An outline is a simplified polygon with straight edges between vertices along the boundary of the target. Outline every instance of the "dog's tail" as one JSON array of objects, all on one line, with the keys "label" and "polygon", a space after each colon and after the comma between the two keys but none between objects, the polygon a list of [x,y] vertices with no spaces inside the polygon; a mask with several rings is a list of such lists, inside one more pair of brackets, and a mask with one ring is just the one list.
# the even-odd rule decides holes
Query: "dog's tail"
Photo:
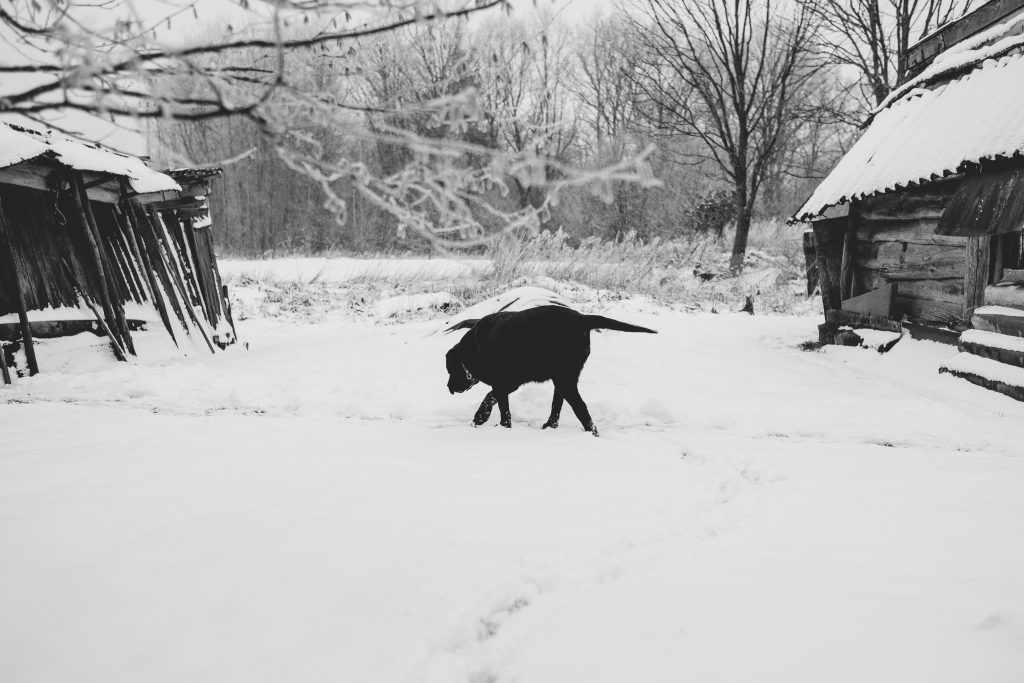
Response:
[{"label": "dog's tail", "polygon": [[656,330],[626,323],[602,316],[596,315],[583,315],[584,322],[588,329],[592,330],[599,329],[605,329],[617,331],[628,332],[648,333],[657,334]]}]

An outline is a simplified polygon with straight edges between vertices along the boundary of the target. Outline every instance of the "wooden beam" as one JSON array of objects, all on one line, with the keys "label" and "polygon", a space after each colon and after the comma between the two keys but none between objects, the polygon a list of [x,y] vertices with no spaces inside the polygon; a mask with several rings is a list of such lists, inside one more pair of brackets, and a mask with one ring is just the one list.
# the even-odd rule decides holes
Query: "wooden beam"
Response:
[{"label": "wooden beam", "polygon": [[[818,268],[819,280],[823,306],[827,327],[830,323],[829,312],[840,310],[842,301],[840,280],[842,256],[847,222],[846,218],[815,221],[812,225]],[[820,338],[825,343],[833,343],[828,337],[827,330],[820,330]]]},{"label": "wooden beam", "polygon": [[[117,318],[110,296],[105,264],[100,249],[99,243],[100,235],[91,213],[85,188],[80,174],[74,173],[72,177],[72,182],[75,186],[75,190],[72,194],[93,257],[94,265],[97,269],[100,288],[101,303],[106,319],[105,326],[112,330],[117,329]],[[127,360],[119,339],[115,334],[111,332],[110,337],[112,347],[118,360],[123,361]],[[84,289],[80,286],[79,288],[84,297]]]},{"label": "wooden beam", "polygon": [[966,253],[966,270],[964,278],[964,290],[963,319],[967,320],[971,318],[974,309],[983,305],[985,301],[985,289],[988,283],[990,251],[990,239],[988,235],[968,238]]},{"label": "wooden beam", "polygon": [[[30,327],[33,339],[66,337],[88,332],[101,336],[103,328],[94,320],[85,319],[76,320],[62,320],[30,321]],[[12,341],[18,338],[20,331],[20,326],[15,323],[0,323],[0,341]],[[128,327],[134,331],[146,329],[146,322],[138,319],[127,319]]]},{"label": "wooden beam", "polygon": [[818,285],[818,273],[817,258],[815,250],[813,232],[807,231],[803,233],[803,248],[804,252],[807,284],[807,296],[810,297],[814,292]]},{"label": "wooden beam", "polygon": [[6,354],[3,343],[0,341],[0,377],[2,375],[3,383],[8,385],[12,383],[12,379],[7,365]]},{"label": "wooden beam", "polygon": [[831,311],[826,316],[826,322],[839,326],[847,326],[853,328],[863,328],[874,329],[883,331],[898,332],[903,329],[900,322],[884,317],[863,314],[851,311]]}]

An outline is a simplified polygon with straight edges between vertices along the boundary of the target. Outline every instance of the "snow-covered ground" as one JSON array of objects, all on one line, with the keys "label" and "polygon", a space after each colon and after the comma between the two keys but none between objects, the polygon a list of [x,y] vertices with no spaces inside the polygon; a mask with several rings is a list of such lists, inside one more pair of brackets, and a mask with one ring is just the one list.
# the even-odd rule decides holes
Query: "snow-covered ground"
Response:
[{"label": "snow-covered ground", "polygon": [[1024,680],[1024,405],[936,371],[955,349],[904,338],[888,355],[854,347],[802,352],[797,345],[816,336],[817,317],[686,314],[637,300],[600,304],[601,313],[660,330],[658,336],[598,333],[580,386],[603,436],[585,434],[567,408],[559,430],[540,430],[550,403],[550,386],[529,386],[512,395],[513,429],[468,425],[484,388],[454,397],[446,393],[443,354],[456,338],[432,334],[442,318],[381,325],[370,316],[332,315],[315,325],[256,317],[239,323],[242,345],[220,354],[175,357],[158,331],[139,336],[144,359],[133,365],[111,363],[103,340],[89,335],[39,344],[43,374],[0,391],[0,681],[192,681],[512,682],[800,681],[1005,682]]}]

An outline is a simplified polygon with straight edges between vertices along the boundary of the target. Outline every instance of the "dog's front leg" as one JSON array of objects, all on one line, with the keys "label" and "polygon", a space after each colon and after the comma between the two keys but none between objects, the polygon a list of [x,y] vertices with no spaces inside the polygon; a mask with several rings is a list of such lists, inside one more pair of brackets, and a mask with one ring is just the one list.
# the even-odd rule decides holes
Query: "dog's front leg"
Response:
[{"label": "dog's front leg", "polygon": [[479,426],[485,424],[488,420],[491,414],[493,406],[498,402],[493,390],[488,392],[475,413],[473,420],[474,426]]},{"label": "dog's front leg", "polygon": [[509,393],[497,393],[497,399],[500,415],[500,425],[506,428],[511,428],[511,416],[509,404]]},{"label": "dog's front leg", "polygon": [[553,395],[551,410],[548,420],[543,424],[542,429],[551,428],[553,429],[559,427],[560,414],[563,404],[563,397],[560,391],[555,387]]}]

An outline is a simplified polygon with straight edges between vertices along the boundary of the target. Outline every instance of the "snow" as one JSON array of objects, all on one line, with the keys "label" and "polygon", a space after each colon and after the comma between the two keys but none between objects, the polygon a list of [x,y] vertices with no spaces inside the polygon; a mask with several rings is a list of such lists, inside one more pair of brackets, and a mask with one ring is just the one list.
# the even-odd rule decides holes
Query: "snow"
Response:
[{"label": "snow", "polygon": [[958,340],[962,343],[970,343],[988,347],[1020,352],[1024,353],[1024,338],[992,332],[974,329],[970,329],[963,332]]},{"label": "snow", "polygon": [[974,315],[993,315],[1013,317],[1024,317],[1024,310],[1002,306],[982,306],[974,310]]},{"label": "snow", "polygon": [[510,289],[503,293],[462,310],[456,315],[443,321],[435,328],[434,333],[447,331],[451,326],[460,321],[480,318],[501,311],[521,311],[541,306],[554,305],[573,307],[572,303],[563,296],[549,289],[533,286],[523,286]]},{"label": "snow", "polygon": [[302,283],[321,282],[342,283],[360,279],[376,279],[391,282],[417,282],[475,276],[490,269],[492,263],[488,260],[463,260],[443,258],[430,259],[416,258],[401,259],[387,258],[321,258],[299,257],[259,261],[232,259],[217,259],[222,277],[226,280],[252,279]]},{"label": "snow", "polygon": [[881,351],[900,340],[902,333],[864,328],[859,328],[852,331],[862,339],[861,346],[864,348],[868,348]]},{"label": "snow", "polygon": [[795,220],[809,220],[830,207],[855,199],[907,186],[911,183],[922,183],[957,172],[965,162],[976,162],[1001,155],[1010,156],[1024,149],[1024,53],[984,61],[976,68],[959,78],[929,89],[915,88],[877,114],[870,126],[795,215]]},{"label": "snow", "polygon": [[703,681],[1020,681],[1024,671],[1024,457],[1024,405],[936,371],[950,347],[907,338],[883,355],[845,347],[805,353],[797,345],[817,337],[818,317],[685,314],[640,299],[611,304],[575,306],[660,330],[658,335],[598,333],[580,386],[603,436],[584,434],[567,408],[559,430],[541,430],[551,397],[549,385],[527,386],[512,396],[513,429],[468,426],[484,389],[448,396],[443,357],[454,338],[429,334],[441,320],[376,324],[355,316],[311,324],[257,318],[238,322],[243,345],[215,354],[175,355],[161,329],[136,336],[149,350],[134,365],[113,363],[104,341],[89,335],[38,342],[42,374],[0,389],[0,681],[353,681],[394,682]]},{"label": "snow", "polygon": [[409,295],[400,295],[383,299],[374,304],[374,313],[381,318],[394,317],[406,313],[430,309],[443,309],[456,304],[456,299],[449,292],[437,292]]},{"label": "snow", "polygon": [[1024,387],[1024,368],[1013,366],[994,360],[967,353],[960,353],[943,363],[943,367],[947,372],[973,374],[994,381],[998,381],[1011,386]]}]

